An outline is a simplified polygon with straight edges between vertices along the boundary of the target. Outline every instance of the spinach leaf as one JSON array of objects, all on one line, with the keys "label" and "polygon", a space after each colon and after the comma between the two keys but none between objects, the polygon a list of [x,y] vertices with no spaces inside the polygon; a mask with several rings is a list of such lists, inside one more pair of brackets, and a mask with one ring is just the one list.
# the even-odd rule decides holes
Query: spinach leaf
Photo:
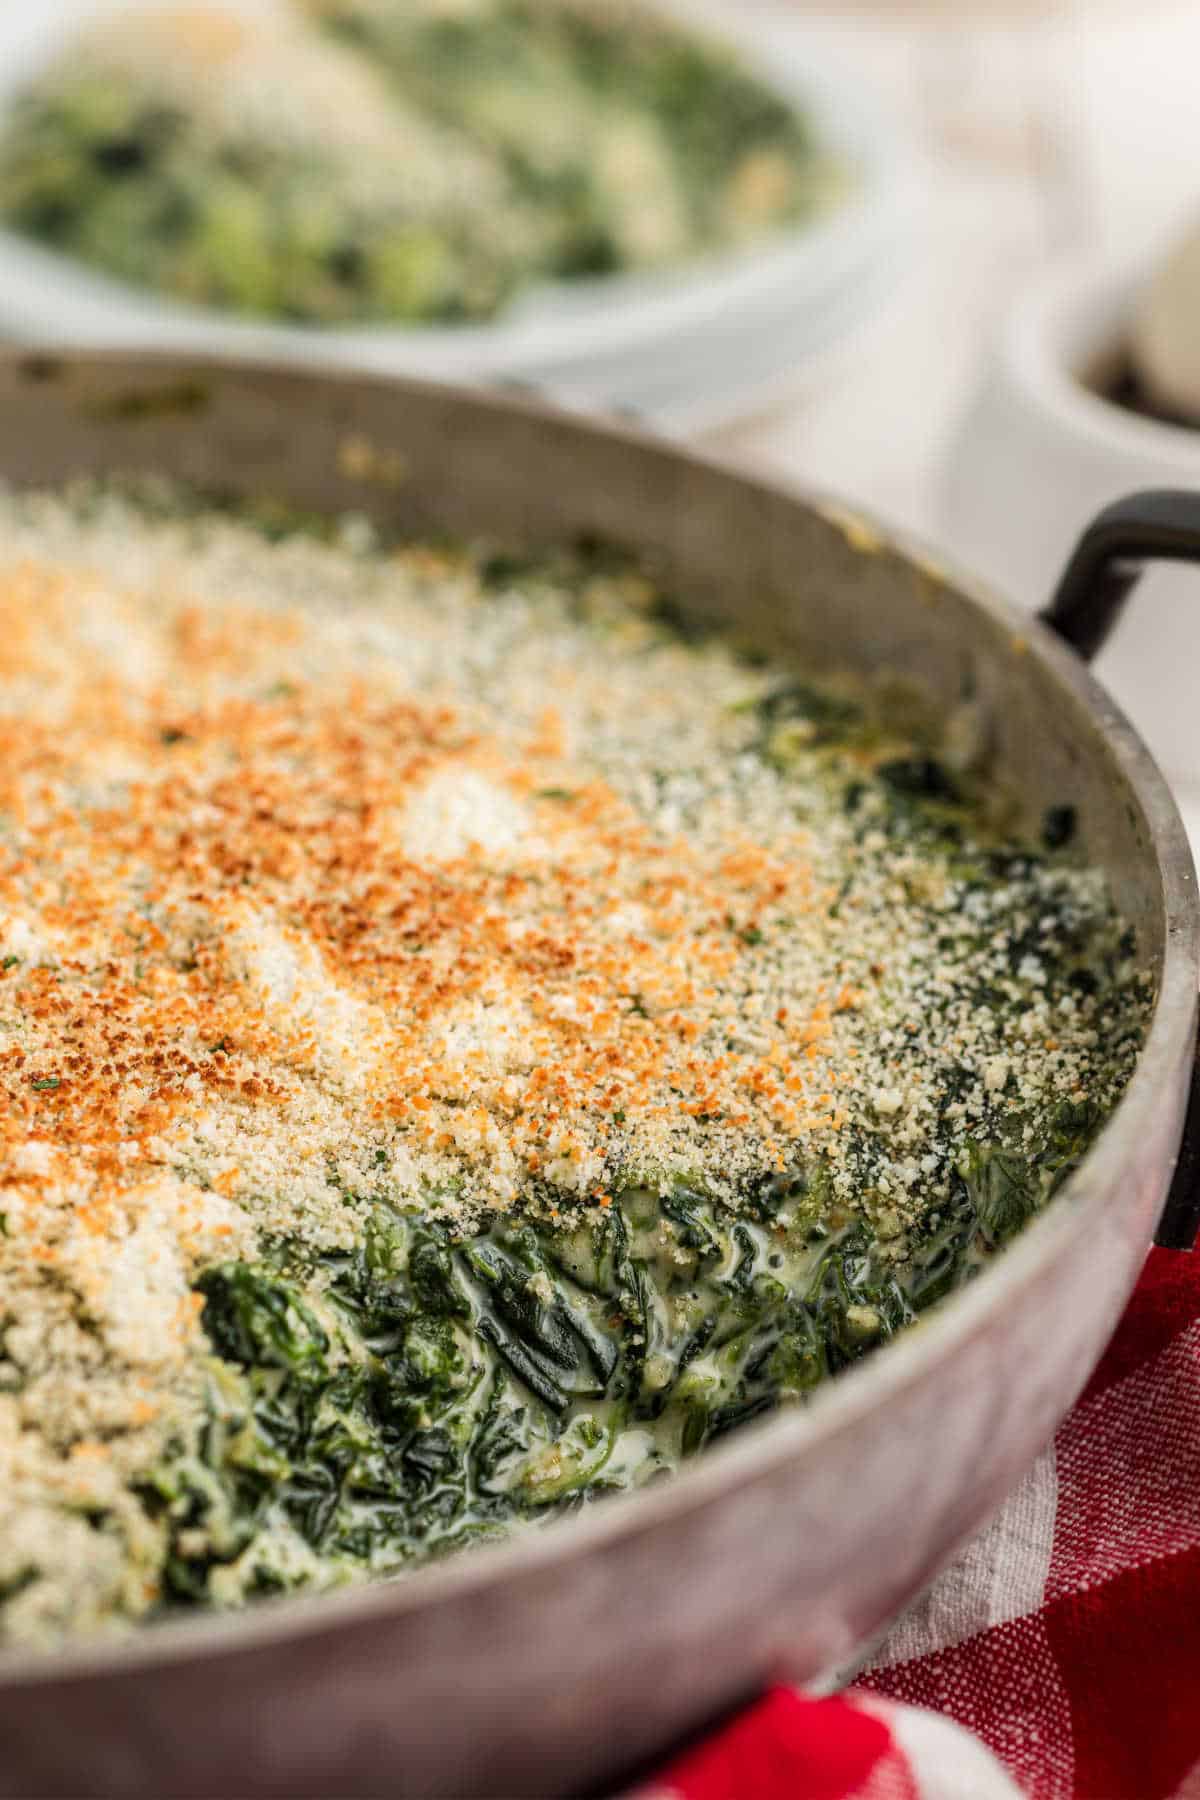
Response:
[{"label": "spinach leaf", "polygon": [[1010,1240],[1028,1221],[1037,1207],[1038,1191],[1029,1161],[1018,1153],[1000,1146],[969,1143],[958,1161],[957,1168],[971,1201],[984,1241],[993,1248]]},{"label": "spinach leaf", "polygon": [[205,1271],[196,1286],[204,1297],[203,1326],[217,1350],[230,1361],[249,1365],[260,1364],[284,1368],[300,1379],[319,1371],[330,1339],[299,1292],[266,1272],[240,1263],[226,1263]]}]

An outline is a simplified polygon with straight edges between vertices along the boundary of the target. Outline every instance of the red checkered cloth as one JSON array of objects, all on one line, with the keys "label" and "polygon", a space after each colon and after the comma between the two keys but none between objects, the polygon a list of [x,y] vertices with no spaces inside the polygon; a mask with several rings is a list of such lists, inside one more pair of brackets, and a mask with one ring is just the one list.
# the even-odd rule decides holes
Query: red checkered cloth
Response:
[{"label": "red checkered cloth", "polygon": [[783,1688],[772,1691],[725,1730],[664,1771],[639,1800],[917,1800],[1200,1800],[1200,1255],[1154,1251],[1099,1369],[1049,1449],[985,1530],[893,1630],[853,1690],[822,1700]]}]

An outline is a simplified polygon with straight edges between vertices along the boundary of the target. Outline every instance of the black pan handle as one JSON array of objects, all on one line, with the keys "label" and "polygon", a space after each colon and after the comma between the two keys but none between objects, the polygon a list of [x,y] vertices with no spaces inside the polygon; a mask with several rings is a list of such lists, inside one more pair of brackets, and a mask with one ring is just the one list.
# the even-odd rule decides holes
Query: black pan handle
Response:
[{"label": "black pan handle", "polygon": [[[1146,563],[1159,560],[1200,562],[1200,491],[1156,490],[1132,494],[1106,507],[1084,531],[1041,618],[1087,661],[1095,656],[1113,630]],[[1200,1046],[1193,1055],[1191,1086],[1180,1153],[1154,1241],[1164,1248],[1192,1250],[1200,1227]]]},{"label": "black pan handle", "polygon": [[1041,619],[1089,662],[1098,652],[1119,620],[1127,599],[1147,563],[1158,560],[1200,562],[1200,491],[1154,490],[1128,495],[1103,509],[1082,534]]}]

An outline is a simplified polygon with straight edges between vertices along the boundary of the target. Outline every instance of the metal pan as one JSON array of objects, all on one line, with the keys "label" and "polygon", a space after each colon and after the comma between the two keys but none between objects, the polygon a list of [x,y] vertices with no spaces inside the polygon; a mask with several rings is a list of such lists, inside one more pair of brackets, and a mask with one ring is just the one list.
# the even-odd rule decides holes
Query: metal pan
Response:
[{"label": "metal pan", "polygon": [[[497,536],[529,545],[593,533],[645,550],[695,611],[818,664],[919,677],[950,705],[969,694],[983,710],[998,771],[1022,800],[1032,827],[1051,804],[1076,807],[1087,852],[1105,867],[1159,989],[1141,1062],[1116,1114],[1059,1199],[981,1279],[907,1336],[819,1393],[811,1405],[749,1428],[670,1482],[523,1537],[374,1587],[153,1627],[123,1642],[0,1661],[0,1794],[140,1795],[555,1794],[607,1785],[772,1678],[814,1679],[846,1658],[926,1583],[1026,1469],[1084,1383],[1129,1292],[1162,1210],[1180,1143],[1196,1039],[1198,910],[1192,858],[1172,799],[1144,746],[1074,653],[1052,631],[834,505],[770,488],[625,430],[588,424],[523,401],[379,380],[123,354],[0,358],[0,476],[18,484],[52,484],[89,471],[148,470],[322,510],[353,508],[416,532]],[[1080,550],[1052,621],[1089,650],[1147,554],[1200,555],[1200,499],[1175,496],[1110,513]],[[1173,1237],[1188,1236],[1183,1190],[1170,1214]]]}]

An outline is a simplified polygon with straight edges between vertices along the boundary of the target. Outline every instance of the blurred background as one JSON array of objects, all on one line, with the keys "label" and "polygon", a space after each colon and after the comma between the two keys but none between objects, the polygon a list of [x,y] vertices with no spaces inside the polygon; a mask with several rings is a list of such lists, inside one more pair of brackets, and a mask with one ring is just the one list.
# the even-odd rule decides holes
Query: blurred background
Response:
[{"label": "blurred background", "polygon": [[808,35],[862,73],[911,135],[924,165],[918,244],[895,302],[832,381],[800,408],[721,438],[816,482],[859,494],[895,519],[926,535],[940,535],[939,491],[946,457],[1012,304],[1047,266],[1071,256],[1150,270],[1200,202],[1200,119],[1193,80],[1200,49],[1200,8],[1191,0],[1130,4],[1123,0],[971,0],[811,9],[795,0],[730,0],[759,30]]},{"label": "blurred background", "polygon": [[[1200,248],[1187,237],[1200,197],[1200,5],[1188,0],[870,0],[834,7],[782,0],[254,0],[165,5],[162,0],[12,0],[0,15],[0,336],[15,340],[188,344],[538,387],[571,406],[621,412],[742,462],[860,503],[993,580],[1029,610],[1043,601],[1081,525],[1104,501],[1139,485],[1200,486]],[[1156,574],[1100,667],[1171,773],[1191,826],[1200,836],[1200,737],[1188,677],[1200,631],[1194,576]]]}]

